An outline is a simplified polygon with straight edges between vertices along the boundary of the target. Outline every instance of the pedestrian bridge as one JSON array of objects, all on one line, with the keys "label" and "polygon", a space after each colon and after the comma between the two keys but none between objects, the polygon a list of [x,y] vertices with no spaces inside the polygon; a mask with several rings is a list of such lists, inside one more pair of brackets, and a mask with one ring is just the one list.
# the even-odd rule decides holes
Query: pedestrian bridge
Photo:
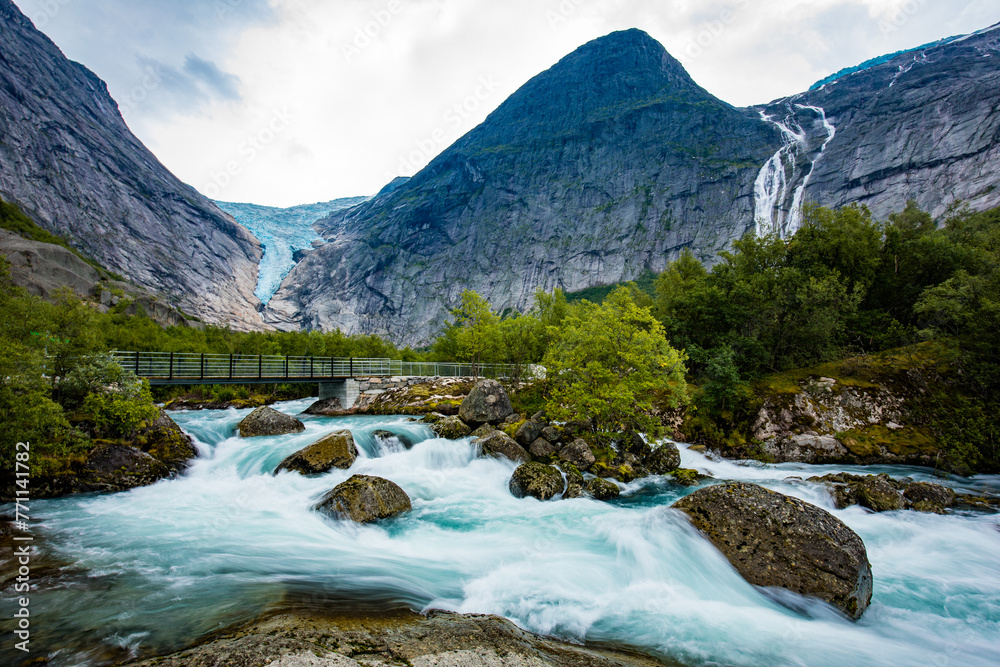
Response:
[{"label": "pedestrian bridge", "polygon": [[156,385],[311,383],[319,384],[319,398],[338,397],[346,408],[353,404],[359,392],[359,379],[419,377],[437,378],[450,377],[485,377],[503,379],[515,374],[516,366],[510,365],[433,362],[408,362],[386,358],[349,358],[298,356],[117,351],[110,353],[117,364]]},{"label": "pedestrian bridge", "polygon": [[155,385],[224,384],[309,383],[371,377],[477,377],[506,378],[513,374],[515,367],[511,365],[432,362],[408,362],[386,358],[341,358],[300,356],[181,353],[122,351],[114,351],[111,356],[118,364]]}]

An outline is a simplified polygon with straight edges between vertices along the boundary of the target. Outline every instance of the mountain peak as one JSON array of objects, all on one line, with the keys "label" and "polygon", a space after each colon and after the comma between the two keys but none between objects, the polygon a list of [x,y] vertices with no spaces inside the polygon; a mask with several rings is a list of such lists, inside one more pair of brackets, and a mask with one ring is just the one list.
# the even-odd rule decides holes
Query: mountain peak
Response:
[{"label": "mountain peak", "polygon": [[[573,127],[615,116],[664,96],[704,99],[715,99],[694,82],[680,63],[669,54],[661,44],[644,31],[636,28],[613,32],[586,43],[522,86],[489,117],[484,124],[459,141],[459,145],[494,143],[494,139],[508,143],[545,135],[559,135]],[[496,128],[502,128],[502,137],[493,135]]]}]

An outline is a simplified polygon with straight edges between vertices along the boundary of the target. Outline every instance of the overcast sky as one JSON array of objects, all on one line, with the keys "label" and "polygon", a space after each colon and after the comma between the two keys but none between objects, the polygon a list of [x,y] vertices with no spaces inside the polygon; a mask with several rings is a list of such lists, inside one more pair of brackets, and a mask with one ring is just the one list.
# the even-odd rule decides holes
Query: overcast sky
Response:
[{"label": "overcast sky", "polygon": [[284,206],[374,193],[396,175],[412,175],[445,147],[473,127],[521,85],[582,44],[614,30],[637,27],[647,31],[683,63],[700,86],[737,107],[760,103],[804,90],[821,77],[876,56],[982,28],[1000,21],[1000,0],[15,0],[16,4],[72,59],[79,61],[105,80],[134,133],[178,176],[212,198]]}]

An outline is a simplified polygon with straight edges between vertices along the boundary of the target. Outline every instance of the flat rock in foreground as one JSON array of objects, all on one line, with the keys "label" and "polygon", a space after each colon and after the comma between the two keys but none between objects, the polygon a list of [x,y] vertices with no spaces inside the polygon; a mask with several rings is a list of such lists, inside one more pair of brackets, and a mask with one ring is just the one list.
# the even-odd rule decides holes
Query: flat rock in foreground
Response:
[{"label": "flat rock in foreground", "polygon": [[723,554],[746,580],[756,586],[781,588],[825,601],[856,621],[870,604],[873,582],[871,568],[862,539],[841,521],[821,508],[750,483],[730,482],[701,489],[676,502],[673,507],[685,512],[694,524]]},{"label": "flat rock in foreground", "polygon": [[525,632],[503,618],[485,615],[465,615],[431,611],[427,617],[410,612],[403,611],[379,616],[304,616],[284,612],[250,623],[222,637],[172,655],[127,664],[137,667],[214,667],[221,665],[237,665],[279,667],[393,667],[404,665],[431,667],[661,667],[666,663],[629,651],[566,644]]}]

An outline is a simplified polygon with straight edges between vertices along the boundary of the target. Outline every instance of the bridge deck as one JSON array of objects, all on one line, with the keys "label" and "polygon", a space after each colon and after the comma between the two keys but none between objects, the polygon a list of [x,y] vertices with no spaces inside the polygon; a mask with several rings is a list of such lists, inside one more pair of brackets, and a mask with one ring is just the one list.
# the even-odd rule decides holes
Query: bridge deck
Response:
[{"label": "bridge deck", "polygon": [[155,385],[205,384],[317,383],[338,381],[358,377],[389,377],[412,376],[441,377],[507,377],[514,366],[458,363],[424,362],[407,362],[385,358],[340,358],[301,356],[214,354],[117,351],[111,354],[118,364]]}]

